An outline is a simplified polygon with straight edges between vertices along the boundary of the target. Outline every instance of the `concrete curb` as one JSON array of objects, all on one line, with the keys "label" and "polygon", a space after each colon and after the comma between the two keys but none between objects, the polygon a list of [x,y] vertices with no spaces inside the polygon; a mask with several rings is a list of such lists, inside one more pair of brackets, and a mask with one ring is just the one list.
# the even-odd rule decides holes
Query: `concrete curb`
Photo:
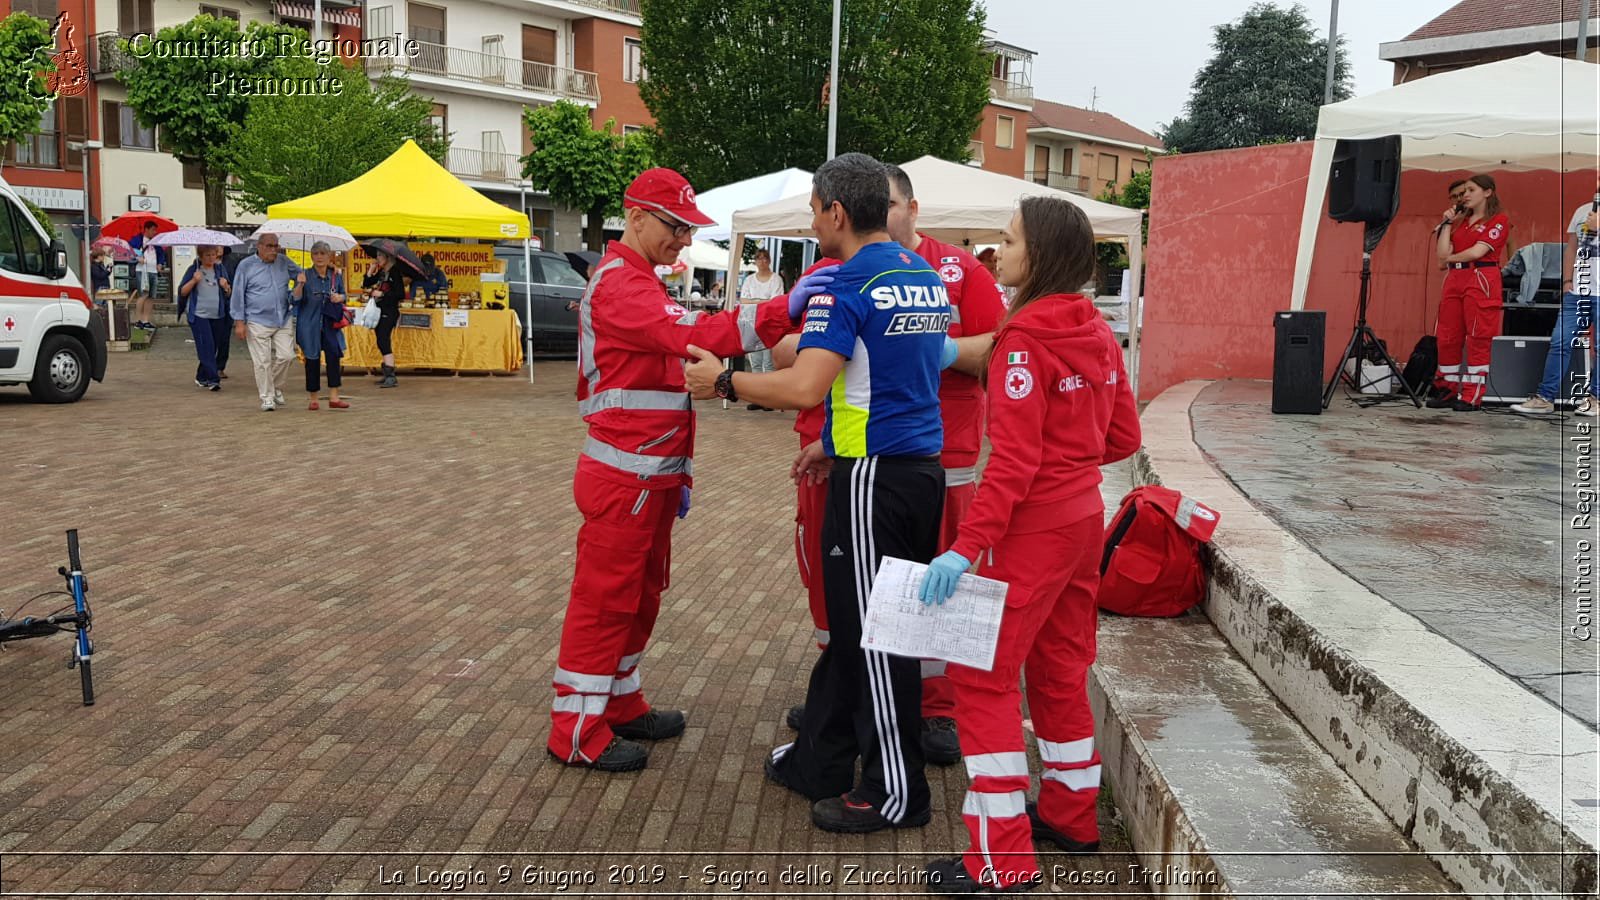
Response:
[{"label": "concrete curb", "polygon": [[1206,458],[1193,439],[1190,407],[1207,382],[1191,382],[1170,389],[1151,403],[1143,415],[1145,446],[1134,460],[1135,483],[1168,483],[1218,509],[1223,518],[1213,545],[1213,566],[1206,612],[1241,657],[1348,774],[1410,838],[1469,893],[1596,895],[1596,760],[1594,732],[1351,579],[1261,513]]}]

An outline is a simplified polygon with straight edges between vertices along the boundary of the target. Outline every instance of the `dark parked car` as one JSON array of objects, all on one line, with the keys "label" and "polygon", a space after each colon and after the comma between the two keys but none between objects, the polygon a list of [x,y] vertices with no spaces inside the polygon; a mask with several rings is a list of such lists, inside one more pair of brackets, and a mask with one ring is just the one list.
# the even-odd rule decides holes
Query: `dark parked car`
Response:
[{"label": "dark parked car", "polygon": [[[534,355],[576,358],[578,318],[576,306],[586,288],[586,280],[576,272],[568,259],[563,254],[541,250],[531,252],[530,259],[532,267],[527,280],[531,283],[532,297],[531,324]],[[524,275],[524,254],[521,247],[501,246],[495,249],[496,258],[505,260],[511,306],[525,326],[528,312]]]}]

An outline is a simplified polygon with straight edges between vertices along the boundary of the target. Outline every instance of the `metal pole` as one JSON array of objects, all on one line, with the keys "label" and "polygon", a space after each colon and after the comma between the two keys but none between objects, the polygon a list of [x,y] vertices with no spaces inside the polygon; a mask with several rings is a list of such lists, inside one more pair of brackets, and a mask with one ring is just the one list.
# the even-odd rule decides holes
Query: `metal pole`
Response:
[{"label": "metal pole", "polygon": [[1588,37],[1588,25],[1591,15],[1591,6],[1589,0],[1580,0],[1577,36],[1577,60],[1586,61]]},{"label": "metal pole", "polygon": [[1325,104],[1331,104],[1333,100],[1337,47],[1337,38],[1338,0],[1331,0],[1331,9],[1326,66],[1325,87]]},{"label": "metal pole", "polygon": [[80,151],[83,173],[83,222],[82,253],[83,257],[81,273],[83,285],[87,290],[92,301],[94,296],[90,257],[90,191],[89,174],[90,164],[89,160],[90,150],[86,147]]},{"label": "metal pole", "polygon": [[832,47],[830,68],[827,151],[827,159],[831,160],[836,156],[837,138],[837,106],[840,87],[839,82],[839,67],[841,20],[842,0],[833,0],[832,23]]},{"label": "metal pole", "polygon": [[530,219],[529,236],[524,238],[524,301],[525,305],[523,325],[526,363],[528,367],[530,384],[534,383],[534,369],[532,356],[533,344],[532,339],[531,250],[531,219],[528,215],[527,189],[531,185],[525,181],[519,183],[523,214]]},{"label": "metal pole", "polygon": [[314,0],[312,38],[315,40],[321,40],[323,36],[322,27],[322,0]]}]

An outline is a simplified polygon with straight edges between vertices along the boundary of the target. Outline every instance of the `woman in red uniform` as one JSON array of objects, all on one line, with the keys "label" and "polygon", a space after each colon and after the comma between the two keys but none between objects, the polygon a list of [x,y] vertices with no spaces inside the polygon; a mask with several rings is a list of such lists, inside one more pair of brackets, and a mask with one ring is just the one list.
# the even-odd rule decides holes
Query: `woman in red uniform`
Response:
[{"label": "woman in red uniform", "polygon": [[[965,856],[937,861],[928,866],[932,890],[953,894],[1030,889],[1041,879],[1031,837],[1048,839],[1070,853],[1098,850],[1096,807],[1100,769],[1086,687],[1086,673],[1095,656],[1096,593],[1104,514],[1099,466],[1128,457],[1140,446],[1140,426],[1118,343],[1090,300],[1075,292],[1094,274],[1094,233],[1083,211],[1063,200],[1030,196],[1005,230],[997,257],[997,281],[1015,290],[1006,320],[997,333],[987,369],[988,436],[992,450],[981,484],[951,550],[933,561],[920,590],[923,603],[942,603],[951,596],[958,576],[977,560],[980,575],[1009,583],[999,642],[990,672],[950,664],[947,671],[955,690],[955,717],[971,783],[962,809],[971,839]],[[1045,769],[1037,808],[1025,802],[1029,784],[1018,683],[1026,666],[1029,707]]]},{"label": "woman in red uniform", "polygon": [[[1446,211],[1437,232],[1436,255],[1447,268],[1436,331],[1438,344],[1438,373],[1427,404],[1431,408],[1450,408],[1460,412],[1480,410],[1488,378],[1492,339],[1500,333],[1502,296],[1500,266],[1507,247],[1511,226],[1501,207],[1493,178],[1479,173],[1466,179],[1458,205]],[[1465,344],[1466,372],[1459,372]]]}]

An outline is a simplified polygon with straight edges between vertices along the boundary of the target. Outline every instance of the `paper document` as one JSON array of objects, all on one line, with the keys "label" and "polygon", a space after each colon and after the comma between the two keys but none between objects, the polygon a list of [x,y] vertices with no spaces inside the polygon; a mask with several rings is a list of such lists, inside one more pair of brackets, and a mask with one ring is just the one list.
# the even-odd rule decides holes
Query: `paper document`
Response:
[{"label": "paper document", "polygon": [[884,557],[874,581],[863,626],[861,648],[917,658],[940,659],[986,671],[992,668],[1008,584],[968,574],[961,575],[954,595],[942,605],[924,605],[919,598],[919,589],[928,566],[897,558]]}]

